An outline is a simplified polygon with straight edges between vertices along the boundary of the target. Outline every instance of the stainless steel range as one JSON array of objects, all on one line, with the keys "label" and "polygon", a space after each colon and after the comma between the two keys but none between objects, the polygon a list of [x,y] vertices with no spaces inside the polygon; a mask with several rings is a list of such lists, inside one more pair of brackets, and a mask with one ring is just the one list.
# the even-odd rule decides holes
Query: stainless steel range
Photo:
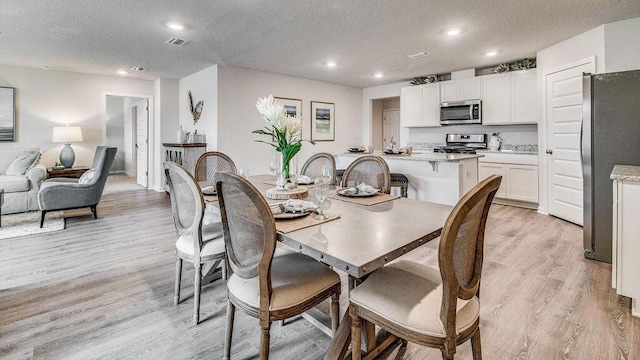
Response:
[{"label": "stainless steel range", "polygon": [[475,154],[477,149],[487,149],[486,134],[474,134],[470,135],[458,134],[447,134],[446,139],[446,145],[434,149],[434,152],[443,153]]}]

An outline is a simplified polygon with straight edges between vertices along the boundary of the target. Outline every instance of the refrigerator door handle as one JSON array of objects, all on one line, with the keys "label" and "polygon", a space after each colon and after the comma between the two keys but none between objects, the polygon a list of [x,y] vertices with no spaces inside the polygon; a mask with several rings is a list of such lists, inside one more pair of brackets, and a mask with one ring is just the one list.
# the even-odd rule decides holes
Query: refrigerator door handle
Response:
[{"label": "refrigerator door handle", "polygon": [[579,145],[580,159],[581,171],[584,175],[584,163],[583,146],[583,142],[584,122],[584,115],[583,115],[580,126],[579,135]]}]

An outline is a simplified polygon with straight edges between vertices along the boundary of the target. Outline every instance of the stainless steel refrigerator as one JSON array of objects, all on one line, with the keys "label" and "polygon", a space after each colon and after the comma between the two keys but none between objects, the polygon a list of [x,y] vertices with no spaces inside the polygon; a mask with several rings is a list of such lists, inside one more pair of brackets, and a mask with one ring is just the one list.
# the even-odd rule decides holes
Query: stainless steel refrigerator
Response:
[{"label": "stainless steel refrigerator", "polygon": [[583,119],[581,133],[581,154],[583,170],[584,220],[584,257],[610,263],[612,258],[612,206],[613,190],[610,174],[615,164],[640,165],[640,70],[591,75],[586,73],[583,77]]}]

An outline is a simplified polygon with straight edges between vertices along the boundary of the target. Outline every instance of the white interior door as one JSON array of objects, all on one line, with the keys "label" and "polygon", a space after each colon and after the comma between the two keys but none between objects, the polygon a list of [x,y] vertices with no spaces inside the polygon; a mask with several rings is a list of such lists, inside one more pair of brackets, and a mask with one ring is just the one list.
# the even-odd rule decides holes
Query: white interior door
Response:
[{"label": "white interior door", "polygon": [[134,115],[136,135],[135,134],[136,172],[137,183],[144,187],[148,187],[148,100],[145,99],[133,105],[132,110],[132,114]]},{"label": "white interior door", "polygon": [[545,104],[547,131],[547,147],[546,151],[548,174],[548,210],[550,214],[579,225],[583,225],[583,177],[580,153],[580,130],[582,119],[582,78],[583,72],[595,73],[595,63],[590,59],[583,62],[573,64],[559,71],[545,74]]},{"label": "white interior door", "polygon": [[400,113],[399,109],[387,109],[383,111],[383,150],[388,145],[392,137],[396,143],[396,144],[400,145]]}]

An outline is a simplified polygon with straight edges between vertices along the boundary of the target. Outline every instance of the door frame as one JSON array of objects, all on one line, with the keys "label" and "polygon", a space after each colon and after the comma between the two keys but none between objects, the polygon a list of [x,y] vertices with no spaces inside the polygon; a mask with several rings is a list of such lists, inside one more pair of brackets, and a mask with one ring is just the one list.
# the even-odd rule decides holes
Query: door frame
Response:
[{"label": "door frame", "polygon": [[[101,125],[102,135],[101,139],[104,144],[106,137],[106,124],[107,120],[106,113],[106,102],[107,96],[130,97],[146,99],[148,103],[148,124],[147,129],[148,133],[147,170],[148,174],[147,179],[147,188],[151,188],[151,184],[155,184],[152,177],[153,171],[152,166],[155,162],[157,157],[156,153],[160,155],[160,148],[159,137],[154,136],[156,132],[154,118],[154,97],[152,95],[106,91],[102,91],[102,103],[103,112],[102,116],[103,120]],[[132,134],[132,150],[135,149],[135,138]],[[136,167],[135,154],[133,154],[134,158],[134,170]],[[135,134],[135,129],[132,128],[132,133]]]},{"label": "door frame", "polygon": [[541,117],[542,121],[539,125],[538,129],[539,147],[538,152],[539,172],[538,176],[539,180],[539,199],[544,201],[539,202],[538,212],[542,214],[548,215],[548,204],[550,203],[549,178],[549,165],[551,158],[545,152],[548,147],[548,133],[549,129],[547,115],[547,76],[559,72],[575,67],[593,63],[595,69],[595,73],[598,73],[598,69],[595,55],[547,69],[542,72],[541,81],[539,82],[542,86],[541,91],[542,96],[541,103]]}]

